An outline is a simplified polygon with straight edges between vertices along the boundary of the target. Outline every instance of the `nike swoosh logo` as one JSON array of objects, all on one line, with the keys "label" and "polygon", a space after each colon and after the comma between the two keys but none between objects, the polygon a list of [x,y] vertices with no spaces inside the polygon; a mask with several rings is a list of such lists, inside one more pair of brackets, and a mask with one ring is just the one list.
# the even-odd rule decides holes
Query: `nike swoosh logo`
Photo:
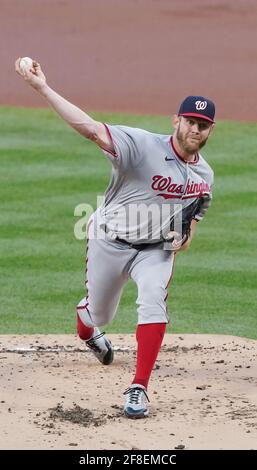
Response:
[{"label": "nike swoosh logo", "polygon": [[166,156],[165,159],[165,161],[171,161],[175,159],[173,158],[168,158],[168,156]]}]

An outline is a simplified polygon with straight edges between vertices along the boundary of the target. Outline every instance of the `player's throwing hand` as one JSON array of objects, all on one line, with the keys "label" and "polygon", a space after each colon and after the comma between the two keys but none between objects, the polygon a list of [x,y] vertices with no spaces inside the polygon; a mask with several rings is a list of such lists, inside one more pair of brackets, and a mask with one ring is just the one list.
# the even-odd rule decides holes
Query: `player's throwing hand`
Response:
[{"label": "player's throwing hand", "polygon": [[21,58],[18,58],[15,63],[15,69],[17,73],[21,76],[34,88],[38,91],[40,91],[46,84],[46,78],[43,72],[42,72],[40,64],[37,61],[33,60],[33,68],[31,69],[21,69],[20,64]]}]

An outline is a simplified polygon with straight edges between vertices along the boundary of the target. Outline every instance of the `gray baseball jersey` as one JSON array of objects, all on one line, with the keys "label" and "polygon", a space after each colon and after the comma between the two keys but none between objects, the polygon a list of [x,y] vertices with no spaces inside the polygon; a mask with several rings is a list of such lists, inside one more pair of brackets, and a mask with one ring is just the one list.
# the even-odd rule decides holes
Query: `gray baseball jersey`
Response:
[{"label": "gray baseball jersey", "polygon": [[[163,249],[162,244],[156,242],[160,240],[160,225],[164,233],[169,230],[173,210],[177,204],[179,212],[203,193],[211,193],[213,181],[213,172],[201,155],[197,155],[194,162],[186,163],[177,155],[170,136],[155,134],[144,130],[120,126],[106,126],[113,142],[115,153],[104,152],[112,163],[112,178],[105,195],[105,200],[101,207],[94,213],[88,224],[87,267],[87,296],[81,300],[77,307],[77,312],[84,323],[91,326],[100,326],[110,322],[114,316],[118,306],[123,287],[129,278],[137,284],[138,324],[168,322],[167,306],[168,286],[172,275],[175,256],[174,252]],[[116,236],[136,244],[146,240],[150,244],[142,251],[114,239]],[[99,227],[105,227],[105,237],[95,236],[95,230]],[[138,210],[141,205],[148,209],[152,207],[152,211]],[[138,226],[142,229],[138,233]],[[197,218],[202,218],[200,213]],[[138,218],[138,212],[142,219]],[[163,206],[166,210],[162,211]]]},{"label": "gray baseball jersey", "polygon": [[[103,150],[106,156],[111,160],[113,168],[111,181],[105,195],[105,200],[99,211],[101,219],[101,224],[105,225],[107,231],[115,233],[118,237],[134,243],[141,243],[146,240],[150,243],[155,243],[165,237],[169,231],[172,218],[190,204],[203,193],[211,194],[213,182],[213,171],[201,155],[197,155],[195,161],[191,163],[185,163],[175,151],[172,141],[172,137],[153,133],[140,129],[121,126],[106,126],[114,145],[115,153],[111,153]],[[200,213],[196,219],[201,220]]]}]

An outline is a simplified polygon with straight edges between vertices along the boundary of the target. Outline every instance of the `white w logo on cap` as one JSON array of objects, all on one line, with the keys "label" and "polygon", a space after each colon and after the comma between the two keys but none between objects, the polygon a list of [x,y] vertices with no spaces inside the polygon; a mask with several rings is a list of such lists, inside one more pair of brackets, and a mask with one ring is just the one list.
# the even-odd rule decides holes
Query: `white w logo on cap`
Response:
[{"label": "white w logo on cap", "polygon": [[199,101],[199,100],[195,102],[196,108],[198,110],[204,110],[207,106],[207,101]]}]

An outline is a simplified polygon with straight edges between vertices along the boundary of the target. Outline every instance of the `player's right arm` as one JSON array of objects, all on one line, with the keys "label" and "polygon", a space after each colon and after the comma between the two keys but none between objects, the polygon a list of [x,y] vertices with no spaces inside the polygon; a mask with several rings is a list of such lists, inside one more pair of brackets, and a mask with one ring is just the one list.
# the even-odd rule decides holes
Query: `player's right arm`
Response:
[{"label": "player's right arm", "polygon": [[96,143],[100,147],[114,154],[115,150],[109,134],[104,124],[93,119],[87,114],[79,108],[68,101],[61,96],[52,89],[47,84],[46,78],[39,63],[33,60],[33,71],[27,70],[24,73],[20,68],[20,58],[16,60],[15,65],[16,72],[40,94],[56,112],[63,119],[74,129],[86,138]]}]

